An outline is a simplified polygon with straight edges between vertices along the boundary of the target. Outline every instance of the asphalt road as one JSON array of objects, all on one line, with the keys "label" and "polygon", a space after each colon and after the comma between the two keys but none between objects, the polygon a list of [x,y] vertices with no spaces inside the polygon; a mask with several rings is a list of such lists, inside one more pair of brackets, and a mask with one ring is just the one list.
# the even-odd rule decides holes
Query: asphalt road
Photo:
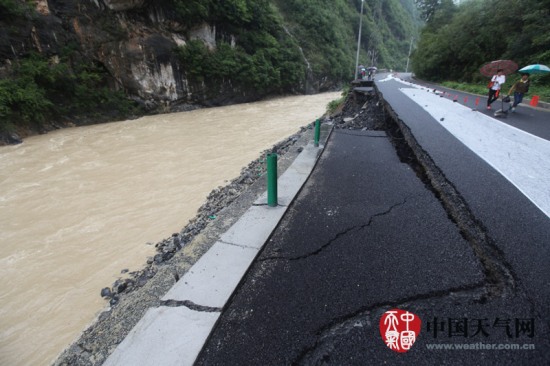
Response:
[{"label": "asphalt road", "polygon": [[[533,108],[527,103],[520,103],[514,113],[508,113],[505,118],[498,118],[499,121],[515,127],[550,141],[550,109],[537,107]],[[443,87],[443,86],[430,83],[420,80],[412,78],[410,73],[398,74],[404,80],[421,85],[431,90],[435,90],[438,92],[445,92],[444,98],[452,99],[456,98],[458,103],[477,109],[481,113],[493,117],[495,112],[504,106],[505,111],[509,107],[510,103],[502,103],[502,97],[492,104],[492,110],[486,109],[487,95],[483,96],[476,95]],[[503,89],[505,93],[510,89],[511,85],[509,82]],[[475,103],[479,97],[479,102],[477,107]],[[512,102],[514,97],[511,97]]]},{"label": "asphalt road", "polygon": [[[370,365],[374,364],[463,365],[550,365],[550,248],[550,219],[506,179],[444,128],[429,114],[399,90],[403,85],[393,80],[376,84],[385,100],[410,133],[418,150],[433,166],[427,171],[435,177],[431,184],[424,184],[410,166],[401,162],[388,136],[381,131],[334,130],[313,173],[231,298],[196,363],[200,365]],[[379,322],[384,313],[394,307],[417,314],[423,323],[414,346],[407,353],[398,353],[386,347],[380,333]],[[486,350],[490,346],[505,348],[528,345],[529,350]],[[429,349],[435,346],[461,347],[465,344],[474,348],[469,350]]]}]

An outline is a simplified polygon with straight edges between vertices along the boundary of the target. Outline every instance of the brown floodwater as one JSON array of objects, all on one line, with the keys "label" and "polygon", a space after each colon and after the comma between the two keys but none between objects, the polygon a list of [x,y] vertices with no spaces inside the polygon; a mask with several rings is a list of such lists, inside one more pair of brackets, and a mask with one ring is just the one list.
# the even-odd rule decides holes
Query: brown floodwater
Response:
[{"label": "brown floodwater", "polygon": [[70,128],[28,138],[21,145],[0,147],[0,298],[0,365],[47,365],[87,327],[107,304],[100,296],[101,288],[112,285],[123,269],[139,270],[154,253],[153,244],[180,231],[195,214],[211,190],[238,176],[242,167],[258,157],[260,153],[324,113],[327,103],[340,97],[340,93],[326,93],[316,95],[279,98],[266,101],[178,113],[149,116],[138,119],[84,127]]}]

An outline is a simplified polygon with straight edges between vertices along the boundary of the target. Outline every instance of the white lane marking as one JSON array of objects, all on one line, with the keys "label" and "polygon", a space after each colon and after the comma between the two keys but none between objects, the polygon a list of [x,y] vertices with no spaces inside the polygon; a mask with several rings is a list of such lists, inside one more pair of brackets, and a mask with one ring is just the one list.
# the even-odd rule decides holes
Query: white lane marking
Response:
[{"label": "white lane marking", "polygon": [[469,108],[440,97],[432,93],[417,89],[401,88],[402,92],[428,112],[438,122],[471,150],[483,159],[513,184],[543,212],[550,218],[550,142],[544,139],[498,121],[481,113],[473,111]]}]

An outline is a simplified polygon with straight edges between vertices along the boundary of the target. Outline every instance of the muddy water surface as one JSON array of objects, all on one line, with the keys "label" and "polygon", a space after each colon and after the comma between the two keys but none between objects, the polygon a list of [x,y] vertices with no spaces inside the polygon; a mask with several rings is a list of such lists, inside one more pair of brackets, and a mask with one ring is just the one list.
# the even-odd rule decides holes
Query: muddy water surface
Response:
[{"label": "muddy water surface", "polygon": [[0,284],[0,365],[48,365],[89,324],[106,304],[99,294],[102,287],[111,285],[123,269],[136,270],[143,266],[147,257],[154,254],[153,244],[181,230],[194,215],[210,191],[237,176],[241,169],[265,150],[324,113],[327,103],[339,97],[339,93],[289,97],[254,103],[146,117],[135,120],[68,129],[29,138],[21,145],[0,147]]}]

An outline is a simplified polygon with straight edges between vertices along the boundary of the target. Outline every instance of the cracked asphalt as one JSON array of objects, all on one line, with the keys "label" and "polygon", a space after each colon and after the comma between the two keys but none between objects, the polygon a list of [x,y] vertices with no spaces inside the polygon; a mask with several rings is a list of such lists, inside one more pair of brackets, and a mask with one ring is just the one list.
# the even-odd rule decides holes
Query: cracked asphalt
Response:
[{"label": "cracked asphalt", "polygon": [[[444,203],[446,196],[461,195],[457,192],[439,192],[417,176],[412,167],[399,158],[394,145],[403,143],[404,138],[390,132],[355,129],[334,129],[316,168],[226,306],[216,326],[195,365],[369,365],[373,364],[466,365],[541,365],[550,363],[550,341],[545,295],[532,296],[530,289],[538,284],[525,280],[513,266],[518,260],[509,262],[498,238],[489,237],[492,228],[479,223],[464,198]],[[379,322],[384,312],[395,307],[413,312],[422,319],[421,333],[412,349],[406,353],[396,353],[386,347],[380,335]],[[428,348],[432,345],[488,345],[533,344],[535,350],[435,350]],[[360,108],[343,112],[361,117]],[[443,182],[447,179],[440,170],[427,175],[438,175]],[[539,286],[547,282],[548,278],[539,278]],[[465,324],[462,328],[451,325],[461,321]],[[543,227],[534,237],[546,234]],[[533,273],[548,273],[537,267]]]}]

